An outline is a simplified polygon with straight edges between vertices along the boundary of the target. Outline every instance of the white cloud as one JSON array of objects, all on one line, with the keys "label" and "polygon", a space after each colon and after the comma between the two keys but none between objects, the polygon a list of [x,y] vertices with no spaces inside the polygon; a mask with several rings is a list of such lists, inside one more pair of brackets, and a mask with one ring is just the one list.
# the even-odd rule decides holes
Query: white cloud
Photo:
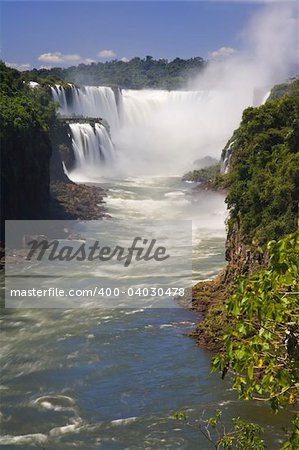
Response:
[{"label": "white cloud", "polygon": [[97,62],[95,60],[88,58],[87,58],[82,61],[82,62],[86,64],[91,64]]},{"label": "white cloud", "polygon": [[77,54],[63,54],[60,52],[51,52],[47,53],[44,53],[39,56],[37,60],[48,63],[56,63],[73,62],[77,62],[82,60],[81,56]]},{"label": "white cloud", "polygon": [[32,65],[28,63],[24,64],[13,63],[5,62],[6,66],[11,67],[9,68],[14,68],[20,71],[24,71],[32,69]]},{"label": "white cloud", "polygon": [[126,63],[130,61],[129,58],[125,57],[122,57],[120,61],[121,61]]},{"label": "white cloud", "polygon": [[98,52],[97,56],[104,59],[111,59],[116,56],[115,52],[113,50],[109,49],[104,49],[99,52]]},{"label": "white cloud", "polygon": [[[78,54],[64,54],[60,52],[48,52],[50,53],[45,53],[41,54],[38,58],[38,60],[48,64],[50,63],[54,64],[63,63],[61,64],[68,63],[79,63],[88,64],[95,63],[96,61],[90,58],[84,58],[82,57]],[[52,67],[54,66],[46,66],[46,68]]]},{"label": "white cloud", "polygon": [[236,50],[230,47],[222,47],[217,50],[209,53],[209,56],[215,59],[218,58],[224,58],[230,56],[236,52]]}]

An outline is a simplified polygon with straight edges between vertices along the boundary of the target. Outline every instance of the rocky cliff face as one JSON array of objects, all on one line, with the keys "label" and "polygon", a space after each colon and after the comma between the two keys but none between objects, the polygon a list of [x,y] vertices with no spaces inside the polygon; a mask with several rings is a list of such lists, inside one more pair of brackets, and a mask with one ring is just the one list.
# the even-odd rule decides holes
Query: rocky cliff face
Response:
[{"label": "rocky cliff face", "polygon": [[245,236],[242,235],[240,220],[237,219],[230,223],[227,236],[225,248],[225,258],[228,263],[223,272],[222,277],[225,282],[232,282],[240,275],[249,275],[255,272],[260,267],[267,265],[268,261],[268,256],[266,251],[253,242],[251,245],[245,244]]},{"label": "rocky cliff face", "polygon": [[[63,170],[62,160],[70,167],[72,163],[72,152],[71,142],[66,131],[62,126],[54,129],[50,133],[38,127],[28,130],[24,133],[19,133],[16,128],[13,133],[3,136],[1,143],[2,153],[1,184],[1,209],[3,216],[6,220],[35,219],[44,219],[49,217],[50,194],[50,181],[57,181],[71,183]],[[4,230],[4,223],[2,223],[1,230],[1,237],[3,240]],[[65,153],[62,158],[63,150]]]},{"label": "rocky cliff face", "polygon": [[[51,144],[48,133],[38,128],[32,129],[25,134],[15,130],[14,134],[3,138],[1,144],[2,149],[1,186],[1,210],[5,219],[38,219],[47,217],[49,204],[49,191],[50,173],[49,169],[51,153]],[[1,231],[3,234],[3,224]]]},{"label": "rocky cliff face", "polygon": [[75,160],[72,145],[72,141],[68,124],[66,123],[57,121],[54,127],[50,128],[50,136],[52,148],[52,155],[50,163],[50,175],[51,181],[59,181],[69,183],[70,181],[63,169],[63,163],[68,170],[70,170],[73,168]]},{"label": "rocky cliff face", "polygon": [[203,320],[199,323],[194,333],[200,344],[212,350],[221,348],[227,320],[225,302],[236,290],[236,280],[241,275],[250,275],[268,264],[267,242],[280,239],[287,234],[297,231],[298,209],[299,125],[298,114],[299,102],[299,80],[287,85],[287,91],[283,89],[283,94],[257,108],[249,108],[244,111],[240,127],[236,130],[226,146],[221,159],[228,162],[221,176],[215,180],[214,185],[227,188],[226,200],[230,212],[226,245],[226,255],[227,265],[215,280],[198,284],[193,287],[193,305],[202,315]]},{"label": "rocky cliff face", "polygon": [[245,243],[246,237],[242,235],[240,221],[235,219],[229,226],[226,243],[225,253],[227,264],[214,280],[205,282],[201,282],[192,287],[192,301],[193,309],[201,313],[201,319],[194,331],[189,334],[196,339],[199,346],[203,347],[212,351],[218,351],[222,350],[223,340],[227,324],[227,314],[225,306],[225,302],[230,296],[234,294],[236,280],[241,275],[249,276],[268,263],[268,254],[255,244],[249,245]]}]

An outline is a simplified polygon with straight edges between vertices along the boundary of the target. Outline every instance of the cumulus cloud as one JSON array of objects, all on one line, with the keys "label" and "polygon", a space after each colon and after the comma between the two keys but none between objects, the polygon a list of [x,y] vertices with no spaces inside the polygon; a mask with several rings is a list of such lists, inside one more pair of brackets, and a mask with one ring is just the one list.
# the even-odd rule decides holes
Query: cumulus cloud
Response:
[{"label": "cumulus cloud", "polygon": [[121,61],[126,63],[130,61],[130,59],[126,57],[122,57],[120,61]]},{"label": "cumulus cloud", "polygon": [[214,59],[218,58],[222,58],[227,57],[235,53],[236,51],[234,48],[230,47],[221,47],[219,49],[209,53],[209,56],[213,58]]},{"label": "cumulus cloud", "polygon": [[28,63],[24,63],[22,64],[15,63],[5,62],[6,66],[16,69],[20,71],[24,71],[32,69],[32,65]]},{"label": "cumulus cloud", "polygon": [[100,51],[99,51],[97,55],[99,57],[105,59],[111,59],[116,56],[116,54],[113,50],[109,49],[104,49]]},{"label": "cumulus cloud", "polygon": [[77,54],[63,54],[60,52],[51,52],[47,53],[44,53],[39,56],[37,60],[48,63],[56,63],[73,62],[77,62],[81,60],[82,60],[81,56]]}]

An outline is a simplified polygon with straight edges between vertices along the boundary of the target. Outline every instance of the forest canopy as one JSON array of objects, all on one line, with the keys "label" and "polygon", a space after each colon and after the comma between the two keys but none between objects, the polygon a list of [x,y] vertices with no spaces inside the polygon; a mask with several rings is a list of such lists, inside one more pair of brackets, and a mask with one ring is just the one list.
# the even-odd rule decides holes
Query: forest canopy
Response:
[{"label": "forest canopy", "polygon": [[136,57],[127,62],[117,60],[101,63],[81,64],[66,68],[38,69],[34,69],[27,73],[30,80],[36,81],[36,77],[52,77],[79,84],[95,85],[118,86],[122,88],[140,89],[145,88],[176,89],[181,88],[188,79],[198,73],[205,67],[206,63],[201,57],[196,57],[185,60],[178,57],[171,61],[164,59],[155,60],[152,56],[147,56],[143,59]]}]

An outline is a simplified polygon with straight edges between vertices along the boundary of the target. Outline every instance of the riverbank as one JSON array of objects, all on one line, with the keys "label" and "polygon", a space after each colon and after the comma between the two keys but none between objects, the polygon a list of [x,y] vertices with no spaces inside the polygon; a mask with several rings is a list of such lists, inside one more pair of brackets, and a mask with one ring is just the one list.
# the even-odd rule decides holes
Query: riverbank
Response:
[{"label": "riverbank", "polygon": [[106,211],[104,198],[106,194],[105,190],[97,186],[91,186],[83,184],[67,183],[59,181],[55,181],[50,184],[51,201],[50,202],[50,218],[53,220],[67,219],[72,220],[94,220],[101,219],[108,216]]},{"label": "riverbank", "polygon": [[210,192],[216,192],[224,195],[225,196],[227,195],[228,191],[226,188],[220,185],[217,185],[214,180],[209,180],[198,183],[195,187],[194,185],[193,191],[196,193],[197,192],[209,191]]},{"label": "riverbank", "polygon": [[[76,184],[70,181],[66,182],[58,181],[52,181],[50,184],[50,199],[49,214],[43,219],[52,220],[98,220],[109,217],[106,211],[105,204],[106,191],[102,188],[97,186],[90,186],[82,184]],[[5,261],[11,262],[22,262],[26,257],[28,252],[24,249],[6,249],[4,243],[0,243],[0,269],[4,269]]]},{"label": "riverbank", "polygon": [[192,287],[192,310],[200,314],[200,320],[196,325],[196,326],[188,335],[196,340],[196,343],[198,347],[214,352],[218,352],[222,350],[223,346],[222,338],[225,331],[226,317],[225,302],[232,292],[232,285],[226,285],[223,281],[223,272],[220,272],[218,276],[213,280],[198,283]]}]

